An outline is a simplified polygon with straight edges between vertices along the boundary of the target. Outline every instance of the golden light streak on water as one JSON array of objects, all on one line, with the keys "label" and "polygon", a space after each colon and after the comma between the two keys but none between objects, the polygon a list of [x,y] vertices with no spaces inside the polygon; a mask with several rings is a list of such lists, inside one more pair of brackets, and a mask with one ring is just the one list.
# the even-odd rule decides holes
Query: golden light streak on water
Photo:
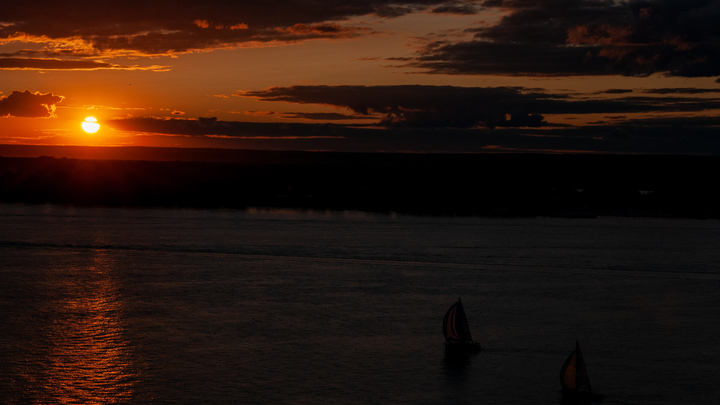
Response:
[{"label": "golden light streak on water", "polygon": [[133,397],[137,374],[134,370],[135,361],[125,337],[122,323],[123,307],[118,292],[118,286],[113,277],[113,266],[103,251],[94,251],[94,255],[88,266],[78,266],[53,274],[48,274],[48,283],[58,283],[56,299],[49,302],[46,307],[47,315],[45,325],[39,325],[45,335],[37,342],[32,342],[36,350],[45,352],[32,360],[42,359],[42,364],[27,362],[18,372],[19,376],[31,383],[27,388],[32,397],[38,399],[40,403],[95,404],[128,403]]}]

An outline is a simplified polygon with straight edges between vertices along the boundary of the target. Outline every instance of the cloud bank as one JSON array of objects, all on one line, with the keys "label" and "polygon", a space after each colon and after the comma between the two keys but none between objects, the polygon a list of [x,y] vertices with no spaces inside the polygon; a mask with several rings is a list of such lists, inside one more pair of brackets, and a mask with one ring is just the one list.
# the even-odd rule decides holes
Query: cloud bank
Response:
[{"label": "cloud bank", "polygon": [[200,2],[192,0],[165,0],[151,1],[129,0],[121,2],[95,2],[83,1],[53,2],[29,0],[20,2],[0,2],[0,39],[0,43],[17,40],[49,43],[48,49],[74,54],[116,54],[155,55],[269,42],[287,43],[320,38],[344,38],[357,36],[369,32],[369,28],[345,24],[349,18],[372,15],[391,18],[432,8],[437,12],[452,13],[467,13],[472,11],[477,1],[412,0],[276,0],[259,1],[241,0],[212,0]]},{"label": "cloud bank", "polygon": [[[68,61],[65,67],[52,59],[127,56],[153,56],[222,48],[294,43],[307,40],[352,38],[376,32],[369,25],[353,24],[350,19],[365,16],[390,19],[413,13],[471,15],[485,11],[504,14],[500,21],[472,26],[464,31],[474,38],[460,41],[444,40],[427,43],[406,61],[407,55],[386,58],[403,62],[402,67],[418,69],[421,73],[462,75],[551,76],[607,75],[644,76],[655,74],[683,77],[720,77],[720,0],[347,0],[271,0],[260,2],[246,0],[176,1],[162,0],[150,2],[135,0],[105,3],[74,1],[61,3],[29,0],[21,3],[0,2],[0,44],[18,41],[44,43],[42,63],[45,69],[69,68],[84,61]],[[31,62],[18,56],[1,64],[30,68]],[[83,69],[122,67],[92,66],[89,60]]]},{"label": "cloud bank", "polygon": [[378,116],[380,124],[389,127],[447,128],[498,127],[535,127],[548,126],[544,116],[551,114],[615,114],[657,112],[694,112],[717,109],[720,104],[720,98],[711,98],[632,96],[610,99],[596,99],[519,87],[467,87],[412,85],[391,86],[305,86],[273,87],[263,90],[237,92],[235,96],[253,98],[265,101],[325,105],[350,109],[357,114]]},{"label": "cloud bank", "polygon": [[531,76],[613,75],[646,76],[656,73],[682,77],[710,77],[720,75],[720,1],[716,0],[577,0],[486,0],[483,6],[508,12],[497,24],[466,30],[474,35],[473,40],[456,42],[439,41],[426,44],[406,66],[420,68],[429,73],[440,74]]},{"label": "cloud bank", "polygon": [[[123,131],[223,139],[229,147],[286,150],[329,150],[351,152],[466,152],[477,153],[491,151],[631,153],[693,154],[720,155],[718,107],[720,102],[713,91],[703,91],[705,98],[696,97],[697,88],[680,88],[673,92],[666,88],[630,90],[615,89],[585,94],[553,92],[521,87],[400,86],[307,86],[273,87],[263,90],[238,92],[236,96],[266,101],[299,104],[316,104],[350,109],[353,114],[323,113],[279,113],[283,118],[336,120],[355,119],[358,115],[377,121],[369,124],[309,123],[268,123],[223,121],[212,118],[187,119],[133,118],[112,120],[107,124]],[[562,125],[551,122],[555,114],[572,115],[596,114],[602,119],[588,124]]]},{"label": "cloud bank", "polygon": [[618,153],[711,155],[720,156],[720,140],[717,135],[718,119],[705,118],[628,120],[612,123],[560,128],[516,128],[500,127],[494,130],[479,128],[380,128],[355,125],[351,126],[335,124],[264,123],[232,122],[209,119],[162,119],[146,117],[110,120],[104,124],[120,130],[141,133],[145,136],[161,134],[165,136],[177,135],[211,139],[214,144],[221,142],[226,147],[247,149],[284,150],[320,150],[346,152],[411,152],[434,153],[530,152],[543,153]]}]

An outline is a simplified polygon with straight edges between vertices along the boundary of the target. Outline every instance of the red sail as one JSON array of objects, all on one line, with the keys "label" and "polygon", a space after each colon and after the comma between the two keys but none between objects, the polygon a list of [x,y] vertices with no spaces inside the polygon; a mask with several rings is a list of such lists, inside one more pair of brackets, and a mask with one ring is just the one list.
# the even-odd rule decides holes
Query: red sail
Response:
[{"label": "red sail", "polygon": [[577,390],[576,379],[576,351],[573,351],[566,360],[561,368],[560,375],[560,379],[561,385],[564,389],[569,390]]},{"label": "red sail", "polygon": [[453,343],[472,342],[472,338],[464,309],[460,300],[458,302],[452,305],[447,312],[443,321],[443,331],[447,342]]},{"label": "red sail", "polygon": [[567,390],[579,390],[577,389],[591,391],[591,387],[585,365],[579,345],[579,344],[576,340],[576,350],[571,353],[562,366],[560,373],[560,381],[563,388]]}]

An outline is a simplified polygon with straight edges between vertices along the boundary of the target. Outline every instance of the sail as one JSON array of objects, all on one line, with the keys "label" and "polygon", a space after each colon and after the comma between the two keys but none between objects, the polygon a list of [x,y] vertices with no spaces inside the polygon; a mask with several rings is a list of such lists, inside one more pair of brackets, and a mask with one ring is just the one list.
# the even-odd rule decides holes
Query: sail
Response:
[{"label": "sail", "polygon": [[473,342],[465,312],[460,299],[457,300],[459,301],[451,306],[445,315],[443,322],[443,331],[447,342],[454,343]]},{"label": "sail", "polygon": [[578,342],[576,340],[576,358],[577,356],[576,365],[576,375],[575,379],[576,381],[576,385],[578,389],[584,389],[590,391],[591,387],[585,364],[580,347]]},{"label": "sail", "polygon": [[564,389],[571,390],[577,390],[576,381],[576,351],[573,351],[570,355],[566,360],[563,365],[560,372],[560,379],[561,385]]},{"label": "sail", "polygon": [[576,340],[576,350],[573,351],[566,360],[563,365],[560,372],[560,379],[561,385],[564,389],[571,390],[583,389],[586,390],[591,391],[591,387],[585,365],[579,345],[579,344]]}]

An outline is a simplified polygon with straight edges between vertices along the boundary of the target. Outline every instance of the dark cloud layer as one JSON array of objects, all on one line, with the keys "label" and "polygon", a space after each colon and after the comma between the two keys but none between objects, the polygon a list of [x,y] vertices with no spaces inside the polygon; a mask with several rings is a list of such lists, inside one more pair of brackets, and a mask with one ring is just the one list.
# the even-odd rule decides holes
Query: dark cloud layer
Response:
[{"label": "dark cloud layer", "polygon": [[96,70],[100,69],[123,70],[163,70],[168,67],[159,65],[145,66],[133,65],[127,66],[98,61],[86,60],[48,59],[24,58],[0,58],[0,70],[12,70],[16,69],[29,70]]},{"label": "dark cloud layer", "polygon": [[[615,75],[644,76],[656,73],[685,77],[712,77],[720,75],[720,0],[489,0],[482,2],[470,0],[272,0],[260,2],[245,0],[217,0],[201,2],[188,0],[101,2],[86,1],[54,2],[30,0],[24,2],[0,2],[0,39],[26,38],[40,42],[56,41],[43,50],[51,57],[75,57],[110,56],[126,54],[152,55],[237,46],[250,43],[287,43],[320,38],[349,38],[373,32],[368,26],[346,24],[349,18],[371,15],[383,18],[394,18],[416,12],[443,14],[474,14],[483,9],[498,8],[508,13],[495,24],[470,28],[466,32],[475,35],[473,39],[459,42],[441,41],[425,45],[404,66],[418,68],[427,73],[446,74],[537,76]],[[42,64],[61,69],[46,56]],[[2,62],[7,65],[23,63],[19,58]]]},{"label": "dark cloud layer", "polygon": [[720,104],[720,100],[715,98],[661,97],[640,97],[634,96],[612,99],[572,98],[566,94],[545,92],[534,89],[515,87],[469,87],[403,85],[399,86],[307,86],[273,87],[264,90],[238,92],[237,96],[255,98],[265,101],[277,101],[302,104],[320,104],[346,108],[363,115],[378,114],[382,116],[380,124],[390,127],[417,127],[434,128],[443,127],[466,128],[479,126],[494,127],[530,127],[547,126],[543,115],[554,114],[618,114],[643,112],[698,111],[717,109]]},{"label": "dark cloud layer", "polygon": [[599,94],[622,94],[631,93],[634,91],[630,89],[609,89],[602,91],[596,93]]},{"label": "dark cloud layer", "polygon": [[659,117],[651,118],[631,119],[618,122],[613,124],[621,127],[632,126],[645,126],[643,127],[652,126],[658,127],[658,126],[678,128],[691,127],[707,127],[710,129],[720,130],[720,117],[716,116],[673,116],[669,117]]},{"label": "dark cloud layer", "polygon": [[32,94],[28,89],[23,92],[14,91],[7,97],[0,98],[0,117],[14,116],[15,117],[50,117],[54,115],[55,105],[61,102],[64,97],[54,95],[51,93],[42,94],[38,92]]},{"label": "dark cloud layer", "polygon": [[[29,0],[22,2],[5,1],[0,3],[0,38],[22,37],[26,35],[37,38],[56,39],[80,38],[97,52],[130,51],[145,54],[157,54],[229,46],[249,42],[288,42],[317,38],[339,38],[359,35],[367,29],[336,24],[352,17],[372,14],[383,17],[392,17],[443,5],[444,0],[349,0],[345,1],[327,0],[268,0],[264,1],[234,0],[214,0],[208,1],[176,0],[104,2],[80,0],[65,2]],[[459,12],[466,12],[462,1],[450,3]],[[88,49],[78,49],[79,53]]]},{"label": "dark cloud layer", "polygon": [[496,24],[468,30],[475,35],[473,40],[454,43],[438,42],[426,45],[409,65],[424,69],[429,73],[557,76],[592,75],[612,75],[645,76],[655,73],[686,77],[707,77],[720,75],[720,0],[655,0],[633,1],[595,0],[491,0],[483,3],[485,7],[501,7],[510,12]]},{"label": "dark cloud layer", "polygon": [[117,119],[105,121],[105,124],[117,129],[127,131],[137,131],[151,133],[196,136],[203,136],[207,135],[246,138],[253,138],[257,137],[264,138],[281,138],[285,137],[298,138],[312,138],[321,135],[317,132],[322,130],[324,138],[328,136],[327,132],[335,128],[345,128],[334,124],[269,123],[244,122],[232,121],[220,121],[215,117],[201,117],[197,119],[176,118],[166,119],[151,117],[135,117],[126,119]]},{"label": "dark cloud layer", "polygon": [[653,94],[716,94],[720,93],[720,89],[693,88],[659,88],[657,89],[649,89],[643,90],[643,92]]},{"label": "dark cloud layer", "polygon": [[[224,137],[228,147],[251,149],[295,150],[328,150],[348,152],[462,152],[477,153],[491,151],[633,153],[690,154],[720,156],[720,139],[717,135],[717,127],[692,124],[693,120],[689,118],[672,121],[651,119],[625,122],[620,124],[557,128],[498,128],[494,130],[445,128],[436,129],[416,128],[379,128],[330,124],[296,124],[229,122],[210,119],[198,120],[180,119],[128,118],[108,121],[104,124],[121,130],[172,135]],[[700,118],[706,124],[717,125],[717,119]]]},{"label": "dark cloud layer", "polygon": [[109,63],[84,60],[70,60],[48,59],[18,58],[0,58],[0,69],[44,69],[48,70],[55,69],[83,70],[94,69],[111,68],[114,66]]},{"label": "dark cloud layer", "polygon": [[456,3],[450,3],[446,4],[436,7],[431,10],[432,13],[441,14],[446,14],[467,15],[478,14],[478,9],[475,5],[471,4],[464,4],[461,2]]},{"label": "dark cloud layer", "polygon": [[374,118],[362,115],[354,115],[335,113],[320,113],[298,112],[288,112],[281,114],[283,118],[301,119],[320,120],[336,121],[337,120],[357,120],[359,119],[364,120],[368,119],[372,119]]},{"label": "dark cloud layer", "polygon": [[521,114],[526,113],[523,109],[536,100],[549,98],[541,93],[522,94],[519,88],[504,87],[498,88],[466,88],[446,86],[433,86],[408,85],[404,86],[308,86],[274,87],[265,90],[240,92],[238,96],[256,98],[266,101],[280,101],[304,104],[320,104],[344,107],[363,115],[382,114],[381,124],[388,126],[446,127],[473,127],[480,124],[492,126],[502,120],[509,125],[512,120],[505,120],[505,114]]},{"label": "dark cloud layer", "polygon": [[[348,108],[355,114],[379,120],[380,124],[348,125],[333,123],[269,123],[220,121],[215,118],[183,119],[137,118],[110,120],[107,125],[124,131],[212,138],[226,143],[226,147],[285,150],[328,150],[350,152],[463,152],[479,153],[489,151],[625,153],[720,155],[719,120],[716,115],[720,101],[709,93],[705,98],[696,98],[694,88],[678,88],[674,93],[666,89],[640,89],[630,92],[620,89],[585,94],[552,92],[520,87],[469,88],[446,86],[308,86],[274,87],[263,90],[241,92],[236,95],[265,101],[323,105]],[[555,114],[597,114],[605,116],[605,121],[572,126],[548,123],[546,117]],[[285,113],[297,118],[356,118],[354,114],[306,115],[302,113]]]}]

